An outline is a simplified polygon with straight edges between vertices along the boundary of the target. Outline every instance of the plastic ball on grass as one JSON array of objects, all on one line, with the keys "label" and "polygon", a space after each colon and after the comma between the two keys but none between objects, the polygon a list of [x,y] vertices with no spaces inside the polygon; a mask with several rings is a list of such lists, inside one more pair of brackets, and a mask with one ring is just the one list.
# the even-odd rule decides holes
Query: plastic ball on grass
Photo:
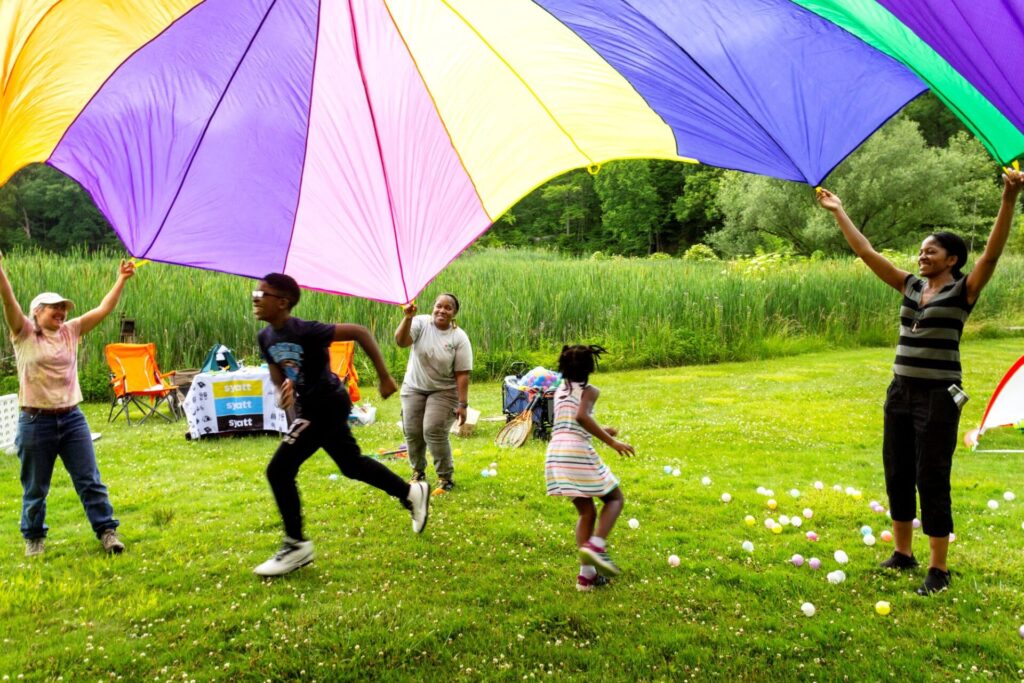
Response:
[{"label": "plastic ball on grass", "polygon": [[489,470],[489,477],[496,477],[499,475],[498,474],[497,470],[493,468]]},{"label": "plastic ball on grass", "polygon": [[707,476],[703,476],[701,480],[702,485],[706,486],[710,486],[712,482],[711,478]]},{"label": "plastic ball on grass", "polygon": [[988,508],[991,510],[996,510],[1000,507],[998,501],[994,500],[989,500],[987,503]]},{"label": "plastic ball on grass", "polygon": [[677,477],[681,475],[681,470],[678,468],[676,468],[672,470],[672,475]]},{"label": "plastic ball on grass", "polygon": [[754,550],[754,544],[748,540],[747,540],[742,543],[741,547],[745,551],[751,554]]},{"label": "plastic ball on grass", "polygon": [[781,524],[775,523],[777,524],[772,527],[772,532],[777,535],[782,533],[783,531],[783,527]]},{"label": "plastic ball on grass", "polygon": [[838,484],[833,485],[833,490],[837,492],[841,492],[843,491],[843,487]]},{"label": "plastic ball on grass", "polygon": [[639,521],[635,518],[631,518],[628,522],[628,525],[630,529],[638,529],[640,525]]},{"label": "plastic ball on grass", "polygon": [[915,529],[920,529],[921,527],[921,522],[919,519],[915,518],[912,521],[912,528]]},{"label": "plastic ball on grass", "polygon": [[756,520],[752,515],[749,515],[745,516],[744,521],[747,526],[752,526],[756,524]]},{"label": "plastic ball on grass", "polygon": [[772,498],[768,500],[766,504],[769,509],[774,510],[776,509],[778,505],[776,500]]},{"label": "plastic ball on grass", "polygon": [[798,528],[802,526],[803,520],[799,517],[795,516],[790,519],[791,526]]},{"label": "plastic ball on grass", "polygon": [[813,510],[809,508],[805,508],[802,512],[804,518],[809,519],[813,518]]},{"label": "plastic ball on grass", "polygon": [[841,570],[835,570],[827,574],[827,579],[832,585],[837,585],[845,581],[846,577],[845,573]]},{"label": "plastic ball on grass", "polygon": [[808,565],[811,570],[816,570],[820,569],[821,565],[821,560],[815,557],[811,557],[808,561]]},{"label": "plastic ball on grass", "polygon": [[[816,608],[812,603],[808,602],[804,602],[801,606],[801,610],[803,614],[807,617],[813,617],[816,612]],[[1022,631],[1024,631],[1024,626],[1022,626]],[[1021,635],[1024,637],[1024,634]]]},{"label": "plastic ball on grass", "polygon": [[776,524],[775,520],[771,518],[768,518],[764,520],[764,525],[767,529],[771,530]]},{"label": "plastic ball on grass", "polygon": [[892,534],[889,530],[885,530],[880,533],[880,538],[882,541],[887,543],[892,541]]},{"label": "plastic ball on grass", "polygon": [[840,564],[844,564],[848,563],[849,559],[848,555],[842,550],[836,550],[833,556],[836,562]]},{"label": "plastic ball on grass", "polygon": [[1015,500],[1015,494],[1011,491],[1006,491],[1003,495],[1004,500],[1008,502]]},{"label": "plastic ball on grass", "polygon": [[879,600],[875,605],[875,610],[878,615],[885,616],[891,613],[891,606],[889,602],[883,600]]},{"label": "plastic ball on grass", "polygon": [[756,490],[757,493],[761,495],[765,495],[766,489],[762,486],[758,486]]},{"label": "plastic ball on grass", "polygon": [[663,472],[666,474],[672,474],[673,470],[672,466],[666,464],[663,468]]},{"label": "plastic ball on grass", "polygon": [[801,567],[805,561],[803,556],[799,554],[795,554],[790,558],[790,563],[797,567]]},{"label": "plastic ball on grass", "polygon": [[817,490],[823,490],[824,486],[823,482],[819,481],[815,481],[814,484],[814,488]]},{"label": "plastic ball on grass", "polygon": [[862,536],[865,536],[870,535],[874,532],[870,526],[865,525],[860,528],[860,532]]},{"label": "plastic ball on grass", "polygon": [[488,468],[484,468],[480,473],[481,476],[486,478],[490,476],[490,472]]},{"label": "plastic ball on grass", "polygon": [[783,525],[788,525],[790,521],[790,518],[786,515],[782,514],[779,519],[779,523]]},{"label": "plastic ball on grass", "polygon": [[800,492],[799,490],[794,488],[789,491],[790,496],[794,498],[799,498],[800,496]]},{"label": "plastic ball on grass", "polygon": [[680,559],[676,554],[671,554],[668,558],[668,564],[672,567],[678,567],[680,564]]},{"label": "plastic ball on grass", "polygon": [[950,531],[949,538],[950,539],[948,539],[950,543],[954,542],[956,540],[956,536],[955,533],[951,532]]},{"label": "plastic ball on grass", "polygon": [[869,534],[862,538],[865,545],[870,546],[874,546],[876,542],[875,535]]},{"label": "plastic ball on grass", "polygon": [[808,541],[814,542],[818,541],[819,538],[817,533],[813,531],[808,531],[805,535]]},{"label": "plastic ball on grass", "polygon": [[732,495],[727,492],[725,492],[721,494],[721,498],[722,502],[727,503],[729,503],[732,499]]},{"label": "plastic ball on grass", "polygon": [[1018,632],[1018,634],[1023,640],[1024,638],[1024,625],[1020,625]]}]

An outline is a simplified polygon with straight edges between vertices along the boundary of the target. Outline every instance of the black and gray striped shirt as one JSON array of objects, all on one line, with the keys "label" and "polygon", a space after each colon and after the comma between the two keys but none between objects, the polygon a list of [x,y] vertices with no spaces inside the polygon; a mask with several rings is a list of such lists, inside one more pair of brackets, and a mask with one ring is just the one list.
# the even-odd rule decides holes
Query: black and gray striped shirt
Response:
[{"label": "black and gray striped shirt", "polygon": [[900,331],[893,370],[896,375],[913,378],[961,381],[961,369],[959,347],[964,325],[973,307],[967,300],[965,276],[946,286],[923,306],[919,304],[927,281],[912,274],[908,274],[903,291],[903,299],[900,311]]}]

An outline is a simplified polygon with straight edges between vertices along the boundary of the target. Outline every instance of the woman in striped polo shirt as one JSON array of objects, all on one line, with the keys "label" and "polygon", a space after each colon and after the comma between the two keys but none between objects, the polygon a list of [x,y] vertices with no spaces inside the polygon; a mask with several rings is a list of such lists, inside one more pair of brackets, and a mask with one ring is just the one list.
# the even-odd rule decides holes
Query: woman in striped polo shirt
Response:
[{"label": "woman in striped polo shirt", "polygon": [[947,560],[949,536],[953,529],[950,492],[951,459],[955,451],[960,413],[966,395],[961,391],[960,338],[966,321],[981,292],[991,278],[1008,237],[1016,203],[1024,183],[1024,174],[1008,168],[1003,177],[1002,203],[984,251],[968,274],[960,272],[968,257],[964,240],[949,232],[930,234],[921,245],[918,261],[920,277],[902,270],[878,253],[847,216],[839,198],[826,190],[818,190],[818,203],[832,213],[851,248],[881,280],[902,293],[899,338],[894,366],[894,377],[888,389],[884,410],[883,460],[896,551],[881,566],[897,570],[914,569],[918,564],[911,550],[916,507],[916,495],[920,495],[921,523],[930,545],[929,569],[918,593],[924,595],[945,589],[951,583]]}]

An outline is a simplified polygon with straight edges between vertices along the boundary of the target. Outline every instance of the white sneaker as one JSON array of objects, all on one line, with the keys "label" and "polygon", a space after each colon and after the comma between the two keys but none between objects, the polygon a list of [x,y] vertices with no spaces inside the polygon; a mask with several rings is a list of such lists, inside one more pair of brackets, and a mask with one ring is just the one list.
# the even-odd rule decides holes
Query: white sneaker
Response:
[{"label": "white sneaker", "polygon": [[407,499],[410,504],[410,511],[412,519],[412,530],[416,533],[422,533],[427,523],[429,515],[430,491],[428,483],[424,480],[411,482],[409,493]]},{"label": "white sneaker", "polygon": [[285,575],[311,563],[314,558],[314,550],[312,541],[298,541],[286,536],[279,551],[270,559],[255,568],[254,571],[258,576],[271,577]]}]

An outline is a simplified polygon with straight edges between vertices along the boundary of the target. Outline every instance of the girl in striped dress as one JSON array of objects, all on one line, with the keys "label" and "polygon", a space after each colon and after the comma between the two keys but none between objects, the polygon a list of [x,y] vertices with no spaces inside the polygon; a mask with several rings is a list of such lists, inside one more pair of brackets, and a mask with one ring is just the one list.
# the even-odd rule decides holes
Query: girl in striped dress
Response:
[{"label": "girl in striped dress", "polygon": [[912,552],[912,538],[919,495],[923,531],[929,538],[929,567],[918,593],[923,596],[946,589],[951,581],[946,559],[952,525],[950,479],[961,408],[966,399],[961,387],[962,379],[959,344],[964,325],[980,294],[992,276],[1009,235],[1014,210],[1024,184],[1024,175],[1013,169],[1006,169],[1001,206],[984,250],[969,273],[961,272],[967,261],[967,246],[959,236],[944,232],[932,234],[922,242],[918,259],[920,277],[901,269],[879,254],[846,214],[839,198],[826,190],[818,190],[818,203],[833,214],[850,247],[881,280],[902,294],[899,334],[892,380],[884,403],[883,462],[895,547],[892,556],[880,564],[886,569],[911,570],[919,565]]},{"label": "girl in striped dress", "polygon": [[[570,496],[579,514],[575,533],[581,567],[577,580],[577,590],[589,591],[608,582],[606,577],[619,574],[620,570],[610,558],[607,551],[606,539],[622,510],[624,499],[618,480],[600,458],[591,444],[591,435],[595,436],[621,455],[628,456],[635,452],[632,446],[615,438],[617,430],[599,425],[592,415],[594,405],[599,395],[598,389],[588,383],[589,375],[594,371],[596,359],[605,351],[601,346],[563,346],[558,365],[563,381],[555,396],[555,413],[551,439],[546,451],[545,472],[548,496]],[[603,505],[599,516],[594,501],[595,497],[601,499]]]}]

